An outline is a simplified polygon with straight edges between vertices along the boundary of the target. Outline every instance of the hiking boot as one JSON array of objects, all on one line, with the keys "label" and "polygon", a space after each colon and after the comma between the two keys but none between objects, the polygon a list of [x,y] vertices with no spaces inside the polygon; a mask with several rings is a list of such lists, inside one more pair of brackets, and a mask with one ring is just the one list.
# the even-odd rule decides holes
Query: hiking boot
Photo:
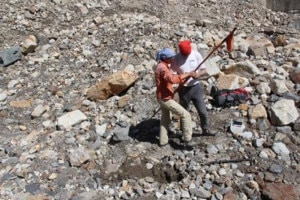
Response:
[{"label": "hiking boot", "polygon": [[186,141],[184,142],[184,146],[189,147],[193,147],[197,145],[197,143],[191,140],[190,141]]},{"label": "hiking boot", "polygon": [[216,134],[216,132],[213,132],[209,129],[204,129],[202,133],[203,135],[208,136],[215,136]]},{"label": "hiking boot", "polygon": [[160,147],[164,147],[168,145],[170,143],[167,143],[163,144],[159,144]]}]

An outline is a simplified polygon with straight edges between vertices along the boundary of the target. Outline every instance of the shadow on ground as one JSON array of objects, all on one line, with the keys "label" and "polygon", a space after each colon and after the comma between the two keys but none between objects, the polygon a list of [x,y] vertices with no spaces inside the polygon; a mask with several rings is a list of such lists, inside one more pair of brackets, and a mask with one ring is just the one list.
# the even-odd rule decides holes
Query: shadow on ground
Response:
[{"label": "shadow on ground", "polygon": [[[135,126],[132,126],[130,129],[129,136],[136,140],[140,142],[148,142],[150,143],[159,145],[159,132],[160,120],[158,119],[150,119],[143,121]],[[180,140],[181,136],[181,134],[177,134],[173,132],[169,131],[169,145],[174,149],[184,149],[184,148]]]},{"label": "shadow on ground", "polygon": [[[160,120],[158,119],[150,119],[143,121],[135,126],[130,126],[129,136],[135,140],[139,141],[140,142],[148,142],[150,143],[159,145],[159,132]],[[173,149],[180,150],[189,150],[190,148],[188,147],[183,147],[182,134],[179,130],[178,132],[169,131],[168,135],[169,139],[169,144]],[[199,133],[194,132],[193,134],[193,138],[204,136],[206,136]]]},{"label": "shadow on ground", "polygon": [[143,121],[136,125],[137,126],[132,126],[130,127],[129,136],[135,140],[142,142],[149,142],[154,144],[158,144],[159,130],[160,120],[156,119],[149,119],[144,121]]}]

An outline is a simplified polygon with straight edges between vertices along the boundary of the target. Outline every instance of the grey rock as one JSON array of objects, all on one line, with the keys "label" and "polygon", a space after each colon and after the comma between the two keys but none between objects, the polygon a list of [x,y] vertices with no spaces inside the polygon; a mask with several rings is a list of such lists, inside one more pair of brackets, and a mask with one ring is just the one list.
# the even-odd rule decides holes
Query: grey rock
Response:
[{"label": "grey rock", "polygon": [[212,194],[211,193],[209,190],[207,190],[200,186],[200,187],[196,189],[192,189],[190,190],[191,194],[197,197],[206,199],[211,197]]},{"label": "grey rock", "polygon": [[40,188],[40,184],[38,183],[32,183],[27,185],[26,184],[25,189],[26,191],[32,194],[35,194]]},{"label": "grey rock", "polygon": [[290,92],[286,92],[283,96],[284,98],[294,100],[295,102],[299,102],[300,100],[300,96],[294,93]]},{"label": "grey rock", "polygon": [[277,164],[272,164],[269,169],[270,172],[277,174],[279,174],[283,172],[283,167],[281,165]]},{"label": "grey rock", "polygon": [[287,134],[287,133],[291,133],[292,129],[290,126],[278,126],[280,127],[276,127],[276,130],[279,132]]},{"label": "grey rock", "polygon": [[271,120],[272,124],[277,125],[287,125],[296,121],[296,120],[299,116],[299,111],[298,113],[296,106],[295,108],[295,103],[293,100],[281,99],[271,106]]},{"label": "grey rock", "polygon": [[3,174],[3,175],[0,180],[3,182],[7,180],[12,180],[16,178],[18,178],[12,174],[8,173],[7,173]]},{"label": "grey rock", "polygon": [[72,165],[73,166],[77,166],[77,167],[79,166],[87,161],[89,161],[91,158],[87,150],[88,149],[86,149],[82,147],[76,149],[71,151],[70,154],[70,161]]},{"label": "grey rock", "polygon": [[290,151],[289,150],[285,144],[281,142],[277,142],[273,144],[272,147],[273,150],[276,154],[281,155],[289,155]]},{"label": "grey rock", "polygon": [[22,52],[20,47],[16,46],[4,50],[0,52],[0,67],[6,67],[21,59],[22,57]]},{"label": "grey rock", "polygon": [[216,146],[212,145],[208,145],[206,149],[206,151],[210,154],[217,154],[218,152],[218,148],[217,150]]},{"label": "grey rock", "polygon": [[125,141],[130,139],[129,135],[129,131],[130,127],[129,125],[120,125],[119,123],[119,127],[118,125],[114,130],[113,140],[116,141]]},{"label": "grey rock", "polygon": [[268,130],[271,126],[271,125],[268,119],[266,118],[258,118],[256,122],[257,129],[263,131],[264,131]]}]

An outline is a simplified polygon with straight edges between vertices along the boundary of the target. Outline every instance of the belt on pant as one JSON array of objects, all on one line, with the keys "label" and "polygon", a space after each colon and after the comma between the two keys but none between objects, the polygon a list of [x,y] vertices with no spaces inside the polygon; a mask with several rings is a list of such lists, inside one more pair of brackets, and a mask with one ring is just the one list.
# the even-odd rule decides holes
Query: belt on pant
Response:
[{"label": "belt on pant", "polygon": [[195,84],[190,86],[183,86],[183,88],[191,88],[197,85],[198,84],[200,83]]}]

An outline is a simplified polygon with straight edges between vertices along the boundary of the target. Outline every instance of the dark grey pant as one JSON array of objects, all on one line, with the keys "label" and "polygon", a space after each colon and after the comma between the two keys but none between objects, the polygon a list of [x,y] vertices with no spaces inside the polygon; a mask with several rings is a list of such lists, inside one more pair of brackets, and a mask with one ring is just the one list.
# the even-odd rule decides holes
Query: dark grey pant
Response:
[{"label": "dark grey pant", "polygon": [[209,129],[209,122],[208,115],[206,107],[203,96],[204,94],[202,86],[201,87],[200,83],[190,87],[182,87],[178,94],[179,94],[180,100],[180,104],[187,110],[189,110],[189,105],[190,101],[192,101],[197,111],[200,118],[200,122],[202,130],[205,129]]}]

